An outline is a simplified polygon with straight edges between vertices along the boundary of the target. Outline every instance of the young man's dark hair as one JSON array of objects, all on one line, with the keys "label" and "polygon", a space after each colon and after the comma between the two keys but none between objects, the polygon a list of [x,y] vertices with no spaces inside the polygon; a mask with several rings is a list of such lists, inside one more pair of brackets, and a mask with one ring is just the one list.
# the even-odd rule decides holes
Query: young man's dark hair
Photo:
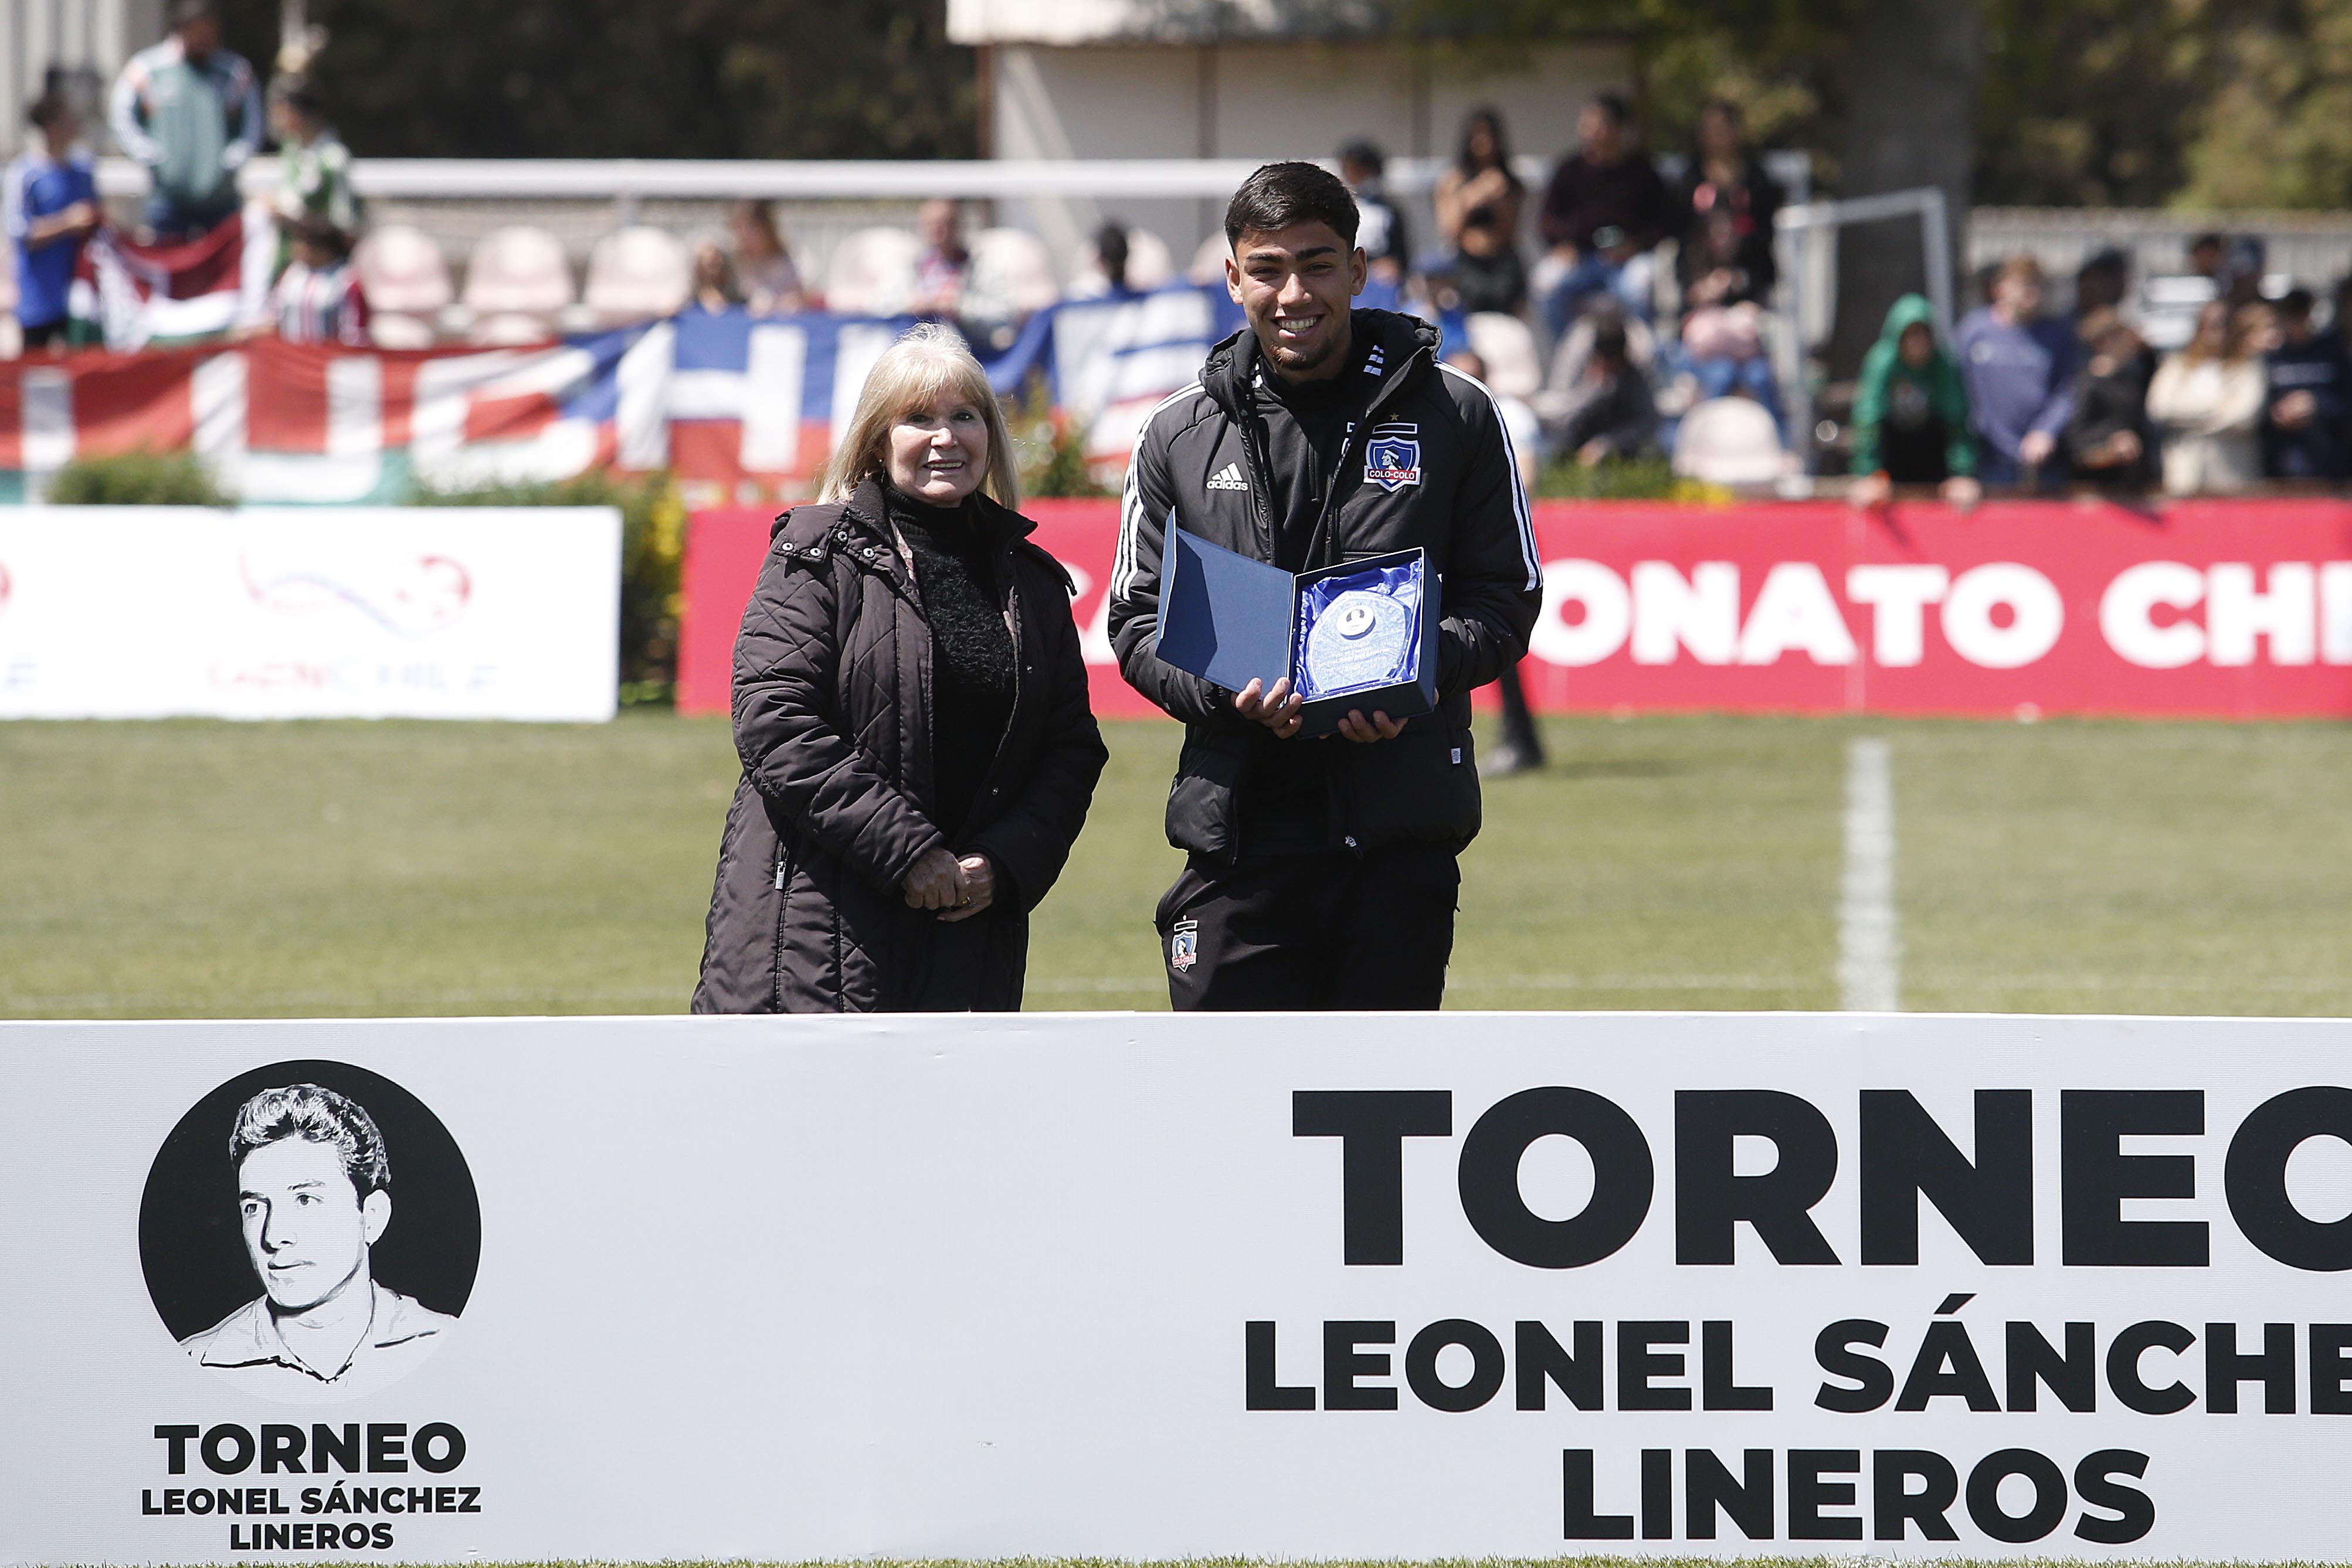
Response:
[{"label": "young man's dark hair", "polygon": [[1354,196],[1339,177],[1314,163],[1296,161],[1262,165],[1241,184],[1229,203],[1224,218],[1224,231],[1229,246],[1235,245],[1244,234],[1270,234],[1305,223],[1324,222],[1352,249],[1358,234],[1359,216]]},{"label": "young man's dark hair", "polygon": [[168,26],[175,30],[199,21],[210,20],[216,22],[219,18],[219,11],[216,0],[175,0],[169,12]]},{"label": "young man's dark hair", "polygon": [[[1258,169],[1235,195],[1227,213],[1227,286],[1247,325],[1211,351],[1199,379],[1144,419],[1129,474],[1108,622],[1125,679],[1188,729],[1166,813],[1169,839],[1190,858],[1155,915],[1177,1009],[1432,1009],[1442,1001],[1460,879],[1458,855],[1480,826],[1477,774],[1471,753],[1469,694],[1522,657],[1541,600],[1535,540],[1498,406],[1483,384],[1436,362],[1437,330],[1410,315],[1353,308],[1370,272],[1347,186],[1317,165],[1291,163]],[[1435,641],[1438,710],[1397,721],[1381,710],[1349,712],[1333,738],[1307,739],[1289,679],[1252,678],[1234,692],[1174,668],[1159,658],[1163,552],[1174,530],[1291,573],[1417,548],[1444,576],[1443,624]]]},{"label": "young man's dark hair", "polygon": [[1622,127],[1632,121],[1632,110],[1629,100],[1622,94],[1612,91],[1597,93],[1590,101],[1591,106],[1601,110],[1616,126]]},{"label": "young man's dark hair", "polygon": [[27,112],[28,124],[44,131],[71,115],[73,111],[70,100],[64,93],[51,89],[33,102]]},{"label": "young man's dark hair", "polygon": [[246,1102],[236,1115],[228,1142],[231,1165],[236,1168],[254,1151],[287,1138],[299,1138],[333,1147],[360,1198],[390,1186],[390,1164],[382,1134],[370,1113],[346,1096],[320,1085],[301,1083],[262,1091]]},{"label": "young man's dark hair", "polygon": [[2298,285],[2286,291],[2275,303],[2274,308],[2283,321],[2298,322],[2308,321],[2315,307],[2315,298],[2309,289]]},{"label": "young man's dark hair", "polygon": [[1339,150],[1339,156],[1343,167],[1360,168],[1376,179],[1385,174],[1385,157],[1381,148],[1369,139],[1358,138],[1346,142]]}]

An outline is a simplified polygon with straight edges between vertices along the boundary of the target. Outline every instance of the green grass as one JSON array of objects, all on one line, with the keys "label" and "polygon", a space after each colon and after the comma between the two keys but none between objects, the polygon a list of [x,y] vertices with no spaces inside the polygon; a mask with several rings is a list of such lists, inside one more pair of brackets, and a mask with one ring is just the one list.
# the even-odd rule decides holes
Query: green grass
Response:
[{"label": "green grass", "polygon": [[[1486,832],[1468,854],[1450,1002],[1469,1008],[1833,1008],[1844,745],[1855,734],[1885,735],[1893,744],[1906,1003],[1914,1008],[2352,1015],[2352,729],[2318,725],[1894,722],[1697,717],[1549,721],[1550,768],[1488,784]],[[724,722],[637,713],[604,727],[391,724],[0,724],[0,1017],[677,1012],[691,992],[720,821],[736,770]],[[1113,761],[1069,872],[1035,922],[1030,1005],[1047,1008],[1164,1006],[1150,907],[1179,865],[1159,825],[1177,735],[1165,724],[1110,725]]]}]

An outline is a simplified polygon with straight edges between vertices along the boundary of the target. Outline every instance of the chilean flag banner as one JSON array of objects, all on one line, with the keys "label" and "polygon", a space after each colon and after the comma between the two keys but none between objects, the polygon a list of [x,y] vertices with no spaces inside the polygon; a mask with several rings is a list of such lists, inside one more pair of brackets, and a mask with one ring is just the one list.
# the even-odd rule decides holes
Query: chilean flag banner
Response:
[{"label": "chilean flag banner", "polygon": [[[692,310],[667,320],[530,346],[392,351],[290,344],[274,338],[164,349],[167,340],[223,330],[239,319],[253,253],[235,219],[202,240],[168,251],[94,242],[77,293],[106,331],[110,351],[0,363],[0,502],[37,498],[47,476],[74,458],[145,450],[197,452],[229,492],[256,504],[396,503],[417,491],[565,479],[595,469],[675,472],[691,505],[760,504],[807,495],[875,361],[911,320],[809,313],[774,318]],[[1210,346],[1240,322],[1223,289],[1183,286],[1150,294],[1066,304],[1039,314],[1009,348],[982,356],[994,387],[1010,397],[1041,386],[1060,419],[1087,431],[1087,456],[1115,483],[1145,412],[1194,377]]]}]

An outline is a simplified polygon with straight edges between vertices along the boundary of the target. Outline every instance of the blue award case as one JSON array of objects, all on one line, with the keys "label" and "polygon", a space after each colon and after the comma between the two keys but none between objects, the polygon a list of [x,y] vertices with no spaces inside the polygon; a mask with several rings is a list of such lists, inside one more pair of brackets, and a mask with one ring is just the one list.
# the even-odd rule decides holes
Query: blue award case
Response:
[{"label": "blue award case", "polygon": [[1234,692],[1256,678],[1265,690],[1284,678],[1301,689],[1301,664],[1320,607],[1349,588],[1403,584],[1417,591],[1419,611],[1400,679],[1380,684],[1343,689],[1307,700],[1302,710],[1302,736],[1333,733],[1349,710],[1381,711],[1400,721],[1433,712],[1436,706],[1436,632],[1440,618],[1441,582],[1420,548],[1368,557],[1295,574],[1182,532],[1171,520],[1165,536],[1158,657],[1167,663]]}]

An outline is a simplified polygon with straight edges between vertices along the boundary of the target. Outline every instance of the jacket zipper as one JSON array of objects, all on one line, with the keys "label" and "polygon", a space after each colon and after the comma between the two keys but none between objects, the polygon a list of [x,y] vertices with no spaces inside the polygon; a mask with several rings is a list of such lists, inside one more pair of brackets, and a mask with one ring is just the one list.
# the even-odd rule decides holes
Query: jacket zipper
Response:
[{"label": "jacket zipper", "polygon": [[957,826],[966,834],[999,791],[1004,754],[1021,714],[1023,692],[1025,687],[1021,610],[1012,550],[1009,545],[995,557],[1003,591],[1003,607],[1012,649],[1014,689],[1004,729],[982,782],[982,788],[972,803],[968,818]]},{"label": "jacket zipper", "polygon": [[[1326,531],[1335,521],[1347,486],[1342,479],[1351,462],[1359,437],[1369,433],[1379,415],[1417,367],[1419,362],[1429,351],[1423,347],[1414,351],[1390,376],[1347,434],[1312,533],[1305,560],[1312,564],[1337,564],[1339,558],[1339,543],[1335,531],[1330,535],[1328,551],[1321,548],[1326,544]],[[1328,554],[1330,559],[1319,561],[1318,557]]]}]

